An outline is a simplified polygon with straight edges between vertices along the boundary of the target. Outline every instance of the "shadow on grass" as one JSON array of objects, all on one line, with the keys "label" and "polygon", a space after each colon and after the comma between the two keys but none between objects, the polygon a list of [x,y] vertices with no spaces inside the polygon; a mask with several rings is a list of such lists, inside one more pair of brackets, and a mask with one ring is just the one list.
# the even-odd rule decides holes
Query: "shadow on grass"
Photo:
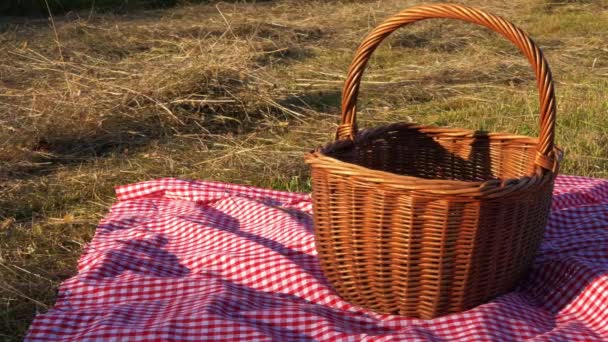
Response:
[{"label": "shadow on grass", "polygon": [[[282,100],[278,101],[282,106],[295,110],[305,109],[319,112],[334,113],[338,113],[340,108],[341,96],[341,91],[337,90],[323,90],[321,91],[310,91],[292,95]],[[339,115],[336,115],[336,120],[339,120]]]},{"label": "shadow on grass", "polygon": [[[199,3],[232,2],[242,2],[238,0],[225,0],[221,1],[207,0],[191,0],[187,1],[171,0],[48,0],[48,9],[44,0],[13,0],[3,2],[0,6],[0,16],[42,17],[47,16],[49,8],[52,14],[63,14],[71,11],[90,10],[109,12],[116,12],[120,13],[161,8],[173,7],[181,4],[188,3],[194,4]],[[257,0],[257,2],[267,2],[272,0]]]},{"label": "shadow on grass", "polygon": [[[170,107],[176,118],[169,118],[163,110],[152,103],[146,104],[139,99],[134,106],[141,105],[151,106],[145,112],[137,108],[129,108],[129,104],[115,114],[107,115],[103,122],[86,135],[58,131],[54,134],[45,134],[31,150],[41,153],[33,160],[34,164],[14,165],[4,173],[7,179],[28,179],[53,173],[58,167],[76,165],[96,159],[122,155],[126,157],[154,143],[168,141],[179,135],[189,134],[205,136],[209,134],[219,134],[237,136],[251,133],[259,129],[259,122],[267,120],[293,121],[293,115],[278,107],[273,107],[255,98],[248,102],[238,103],[192,105],[188,103],[177,104]],[[298,112],[306,116],[305,109],[318,112],[337,111],[339,107],[340,91],[321,91],[292,95],[276,102],[281,106]],[[238,95],[241,88],[247,86],[247,81],[227,84],[232,94]],[[122,112],[128,113],[134,110],[138,111],[135,116],[121,115]],[[218,88],[211,91],[222,94],[223,90]]]},{"label": "shadow on grass", "polygon": [[16,1],[7,1],[0,5],[0,15],[11,16],[40,17],[48,16],[49,8],[52,14],[62,14],[71,11],[84,10],[119,11],[142,9],[149,9],[175,6],[178,2],[177,0],[152,0],[148,1],[140,0],[135,1],[121,0],[48,0],[48,7],[45,1],[37,0],[18,0]]}]

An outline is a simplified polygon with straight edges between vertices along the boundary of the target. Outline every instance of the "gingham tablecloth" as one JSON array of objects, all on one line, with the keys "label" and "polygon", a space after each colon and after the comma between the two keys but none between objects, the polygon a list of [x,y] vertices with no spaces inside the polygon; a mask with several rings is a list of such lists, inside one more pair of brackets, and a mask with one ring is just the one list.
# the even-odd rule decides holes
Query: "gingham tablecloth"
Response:
[{"label": "gingham tablecloth", "polygon": [[318,266],[312,231],[310,196],[214,182],[163,179],[117,187],[117,202],[100,225],[78,264],[78,274],[61,285],[55,306],[47,312],[37,315],[28,332],[26,341],[179,341],[183,340],[250,341],[481,341],[608,341],[608,180],[563,176],[556,181],[553,208],[543,243],[530,275],[515,291],[466,312],[426,321],[373,313],[348,304],[331,291]]}]

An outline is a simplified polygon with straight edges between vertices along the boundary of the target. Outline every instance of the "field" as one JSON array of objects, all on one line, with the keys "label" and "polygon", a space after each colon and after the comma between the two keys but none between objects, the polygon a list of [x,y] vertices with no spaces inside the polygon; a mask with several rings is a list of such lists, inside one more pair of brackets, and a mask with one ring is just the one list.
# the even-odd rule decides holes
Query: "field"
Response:
[{"label": "field", "polygon": [[[86,243],[91,239],[97,223],[114,201],[113,186],[168,176],[226,181],[293,191],[309,191],[308,170],[302,159],[303,153],[332,139],[338,120],[341,85],[354,51],[364,34],[392,13],[420,1],[294,1],[228,2],[185,5],[162,9],[98,13],[89,10],[54,16],[53,20],[13,18],[0,20],[0,340],[21,340],[36,312],[43,312],[52,306],[57,284],[74,274],[76,261]],[[537,135],[538,98],[533,73],[523,56],[500,37],[484,29],[459,22],[434,20],[401,29],[383,44],[372,59],[360,91],[360,128],[398,120]],[[608,178],[608,1],[543,0],[465,1],[504,16],[530,33],[544,50],[555,76],[558,101],[557,143],[567,151],[562,173]]]},{"label": "field", "polygon": [[[135,9],[148,8],[158,8],[174,6],[178,3],[178,0],[8,0],[0,4],[0,15],[16,15],[21,16],[25,15],[32,16],[40,16],[47,17],[50,9],[51,14],[59,14],[67,12],[87,9],[97,11],[111,11],[115,12]],[[190,0],[189,3],[209,2],[202,0]]]}]

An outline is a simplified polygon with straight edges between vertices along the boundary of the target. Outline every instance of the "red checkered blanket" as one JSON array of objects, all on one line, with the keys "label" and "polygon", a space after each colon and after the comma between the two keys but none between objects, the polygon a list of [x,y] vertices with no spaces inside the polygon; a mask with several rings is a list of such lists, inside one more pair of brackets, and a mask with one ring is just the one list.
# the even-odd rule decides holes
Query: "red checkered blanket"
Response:
[{"label": "red checkered blanket", "polygon": [[83,340],[88,341],[174,341],[191,340],[238,341],[520,341],[589,341],[608,340],[608,180],[563,176],[556,181],[552,212],[542,246],[529,277],[514,291],[466,312],[428,320],[376,314],[344,302],[330,289],[318,266],[312,230],[310,197],[305,194],[289,193],[215,182],[163,179],[117,187],[118,201],[100,225],[78,264],[78,274],[61,284],[55,306],[47,312],[37,315],[28,332],[27,341]]}]

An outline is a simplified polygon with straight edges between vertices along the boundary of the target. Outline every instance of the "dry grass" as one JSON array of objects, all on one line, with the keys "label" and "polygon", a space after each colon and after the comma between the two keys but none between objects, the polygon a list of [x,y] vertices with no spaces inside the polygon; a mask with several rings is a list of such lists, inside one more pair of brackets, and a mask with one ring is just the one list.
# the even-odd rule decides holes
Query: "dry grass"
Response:
[{"label": "dry grass", "polygon": [[[51,307],[57,285],[75,272],[75,261],[113,200],[112,190],[115,185],[167,176],[221,180],[296,191],[309,190],[307,170],[302,161],[302,152],[331,139],[337,120],[341,81],[356,45],[369,29],[395,11],[419,1],[301,2],[226,3],[198,5],[120,15],[87,13],[55,18],[55,30],[45,21],[4,23],[0,35],[0,284],[0,340],[21,339],[35,313]],[[489,32],[467,25],[445,21],[428,21],[401,30],[377,51],[365,79],[360,100],[362,126],[400,120],[536,134],[537,96],[531,71],[516,50]],[[597,1],[499,1],[466,1],[504,15],[530,32],[544,49],[555,74],[559,102],[558,141],[567,151],[564,173],[608,178],[608,100],[608,5]]]}]

